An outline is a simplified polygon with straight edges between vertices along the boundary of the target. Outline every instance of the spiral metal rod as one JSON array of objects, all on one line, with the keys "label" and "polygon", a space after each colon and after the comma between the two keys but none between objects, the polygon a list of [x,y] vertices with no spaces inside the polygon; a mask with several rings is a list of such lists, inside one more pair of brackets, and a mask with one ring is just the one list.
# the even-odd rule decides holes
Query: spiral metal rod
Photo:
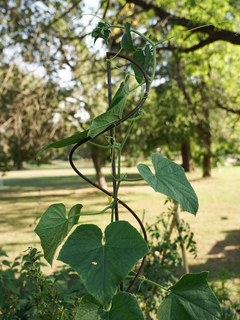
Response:
[{"label": "spiral metal rod", "polygon": [[[129,61],[138,67],[142,73],[144,77],[146,85],[146,89],[143,97],[135,108],[129,112],[126,116],[119,120],[115,123],[109,126],[96,136],[98,136],[105,132],[110,130],[112,131],[115,127],[119,125],[134,115],[142,106],[146,100],[149,92],[150,86],[148,77],[144,69],[135,61],[131,58],[121,54],[112,52],[107,52],[107,59],[110,59],[110,57],[115,56],[122,58]],[[81,173],[76,167],[73,161],[73,155],[77,148],[92,139],[92,138],[88,136],[84,139],[75,145],[71,150],[69,156],[69,161],[72,168],[79,176],[89,183],[109,196],[114,197],[112,193],[104,189],[92,181]],[[135,212],[126,204],[121,200],[117,198],[117,203],[121,204],[124,207],[132,214],[137,221],[141,228],[145,240],[147,243],[147,236],[146,231],[142,222]],[[138,271],[135,277],[130,284],[126,291],[130,291],[133,286],[136,282],[138,278],[141,274],[146,260],[146,256],[144,256]],[[108,81],[108,90],[110,90],[111,83],[112,82]],[[117,217],[115,215],[116,221],[118,218],[118,214]],[[109,72],[109,67],[107,71]],[[109,102],[112,100],[110,98]],[[109,78],[109,73],[108,75]]]}]

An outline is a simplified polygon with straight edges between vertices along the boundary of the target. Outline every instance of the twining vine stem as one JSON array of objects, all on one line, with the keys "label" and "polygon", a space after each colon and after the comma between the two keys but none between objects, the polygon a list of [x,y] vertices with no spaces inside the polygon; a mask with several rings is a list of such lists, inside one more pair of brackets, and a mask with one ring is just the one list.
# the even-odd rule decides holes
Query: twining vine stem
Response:
[{"label": "twining vine stem", "polygon": [[[120,179],[117,185],[116,172],[115,156],[114,143],[114,131],[115,127],[119,125],[133,116],[142,106],[146,100],[149,92],[150,86],[150,82],[148,77],[144,69],[135,61],[131,58],[126,56],[119,53],[107,52],[107,56],[108,62],[107,66],[108,84],[108,94],[109,106],[112,100],[111,83],[111,70],[110,61],[109,61],[112,56],[116,56],[127,60],[134,64],[139,68],[143,75],[145,80],[146,88],[143,98],[140,101],[137,106],[121,119],[116,122],[105,129],[96,136],[98,136],[105,132],[110,130],[111,137],[112,153],[112,160],[113,190],[113,194],[104,189],[92,181],[81,173],[76,167],[73,161],[73,155],[77,148],[87,142],[93,139],[89,136],[78,143],[73,147],[69,155],[69,160],[70,164],[75,172],[82,178],[86,181],[106,194],[114,199],[114,202],[112,208],[115,212],[115,221],[119,220],[118,208],[118,204],[120,204],[128,210],[134,217],[137,221],[141,228],[145,240],[147,243],[147,236],[146,231],[142,222],[138,216],[130,207],[117,197],[117,193],[120,185]],[[146,260],[146,255],[142,260],[141,264],[138,271],[129,286],[125,291],[129,292],[141,274]],[[131,122],[129,129],[119,149],[119,153],[121,156],[121,150],[126,140],[127,136],[130,132],[133,122]],[[119,166],[120,171],[120,163]]]}]

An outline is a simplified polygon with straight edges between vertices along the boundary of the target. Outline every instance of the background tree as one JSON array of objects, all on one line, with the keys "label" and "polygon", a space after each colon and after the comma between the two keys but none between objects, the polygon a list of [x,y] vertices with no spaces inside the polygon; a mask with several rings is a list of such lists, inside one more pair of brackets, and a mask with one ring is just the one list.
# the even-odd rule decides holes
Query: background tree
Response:
[{"label": "background tree", "polygon": [[[154,135],[149,134],[145,139],[146,143],[146,149],[162,147],[167,153],[166,145],[169,141],[164,132],[170,133],[170,145],[169,150],[181,150],[183,157],[183,165],[187,171],[192,168],[191,155],[196,160],[202,158],[203,175],[210,175],[211,158],[226,134],[222,134],[218,124],[223,115],[227,115],[226,121],[235,123],[239,110],[238,92],[237,85],[230,84],[231,91],[228,87],[229,81],[229,70],[236,70],[235,79],[239,69],[236,58],[239,54],[240,37],[236,26],[239,21],[239,5],[234,2],[224,1],[220,4],[205,0],[198,4],[194,1],[161,2],[157,1],[148,2],[144,0],[119,0],[114,2],[101,0],[96,11],[112,23],[131,21],[134,28],[145,28],[147,34],[151,36],[154,41],[169,38],[159,46],[158,71],[160,83],[155,82],[157,96],[153,97],[165,105],[163,101],[165,96],[171,107],[165,108],[169,114],[159,114],[158,109],[152,114],[158,115],[159,122],[152,121],[156,129]],[[18,56],[18,63],[24,61],[33,68],[41,68],[43,77],[50,78],[55,82],[60,81],[61,70],[65,70],[68,80],[63,86],[76,90],[76,108],[101,113],[104,107],[98,102],[91,104],[91,96],[87,97],[85,103],[82,100],[82,92],[86,93],[89,88],[84,76],[89,80],[89,75],[100,71],[99,76],[90,80],[103,82],[104,77],[101,70],[96,67],[100,62],[93,64],[92,55],[96,53],[90,50],[87,35],[89,31],[84,24],[84,19],[79,18],[84,11],[84,2],[80,0],[67,0],[59,2],[54,0],[42,1],[3,1],[0,5],[1,32],[0,46],[2,59],[8,63],[13,56]],[[119,48],[119,37],[122,31],[114,30],[109,44],[112,50]],[[99,86],[92,86],[92,97],[100,97],[104,88],[103,84]],[[199,28],[181,36],[172,38],[175,35],[194,28]],[[235,134],[237,126],[233,124],[231,134]],[[208,25],[201,28],[197,27],[217,22],[222,22],[216,25]],[[210,66],[206,63],[210,56],[212,60]],[[206,76],[210,70],[211,78]],[[79,90],[84,84],[86,89]],[[76,117],[73,111],[72,120]],[[234,58],[232,47],[236,53]],[[136,42],[140,40],[134,38]],[[81,120],[79,124],[83,125]]]},{"label": "background tree", "polygon": [[[82,116],[82,111],[88,112],[90,116],[105,111],[108,106],[100,103],[98,97],[102,95],[101,88],[96,85],[96,81],[104,82],[106,73],[103,78],[99,79],[98,71],[94,70],[96,65],[102,66],[100,72],[101,76],[105,66],[94,62],[94,56],[96,52],[90,52],[85,42],[88,42],[88,31],[86,26],[79,17],[81,16],[85,7],[85,2],[81,0],[70,0],[58,1],[54,0],[40,1],[29,0],[27,1],[15,0],[13,1],[5,1],[0,4],[0,32],[1,36],[0,43],[0,52],[2,59],[8,64],[13,57],[18,57],[16,62],[31,70],[36,69],[41,72],[41,76],[47,82],[51,80],[53,84],[60,84],[58,89],[63,91],[68,89],[75,102],[75,106],[67,109],[65,101],[58,110],[58,117],[60,114],[61,125],[70,131],[69,135],[82,130],[84,126],[87,126],[86,117]],[[91,145],[90,151],[96,171],[98,183],[106,188],[106,183],[101,171],[101,165],[106,159],[110,159],[110,155],[106,156],[103,152],[96,152],[96,148]],[[45,144],[62,138],[61,131],[57,135],[49,134],[47,138],[42,140],[37,148],[40,149]],[[65,156],[64,151],[58,151],[59,156]],[[16,148],[20,148],[20,144],[15,144]],[[53,96],[48,96],[47,99],[53,99]],[[74,123],[71,127],[69,120]],[[33,154],[29,155],[29,157],[33,157]]]},{"label": "background tree", "polygon": [[47,81],[39,77],[35,77],[33,73],[21,71],[15,64],[9,65],[1,64],[1,71],[0,75],[2,84],[0,90],[0,108],[1,112],[0,119],[0,134],[2,149],[1,159],[12,159],[16,169],[23,169],[23,162],[27,162],[31,161],[39,164],[48,161],[49,155],[40,156],[36,161],[36,155],[44,142],[49,139],[58,138],[63,127],[63,123],[60,118],[57,122],[56,116],[61,110],[59,105],[65,101],[66,97],[70,94],[69,90],[59,88],[59,86],[50,80]]},{"label": "background tree", "polygon": [[[211,148],[212,144],[219,144],[221,139],[217,142],[221,135],[220,133],[222,125],[219,125],[219,120],[224,118],[220,108],[238,114],[239,104],[236,93],[240,90],[236,85],[238,81],[235,76],[230,85],[229,73],[235,73],[231,70],[239,70],[239,51],[240,37],[236,27],[240,17],[237,13],[240,9],[238,5],[225,1],[221,2],[221,6],[214,2],[204,1],[199,5],[194,1],[190,2],[165,2],[137,0],[118,1],[115,9],[121,12],[125,11],[125,15],[109,15],[114,19],[113,23],[117,23],[117,19],[122,23],[127,20],[137,21],[138,27],[145,28],[147,36],[151,35],[153,41],[164,39],[169,39],[159,45],[158,75],[163,84],[157,93],[165,95],[167,90],[171,87],[173,96],[180,98],[177,104],[173,100],[168,102],[175,107],[176,120],[185,113],[179,128],[176,121],[167,122],[172,125],[172,131],[182,136],[181,150],[183,155],[183,163],[186,170],[191,169],[191,146],[194,145],[194,159],[202,159],[203,176],[211,176],[211,159],[214,154]],[[226,95],[235,106],[231,108],[226,106]],[[192,28],[196,29],[178,37],[176,35]],[[159,145],[163,144],[162,135],[159,135]],[[201,27],[205,24],[216,23],[220,24]],[[216,102],[224,100],[224,105]],[[187,115],[188,120],[183,130]],[[235,87],[232,92],[229,87]],[[163,127],[159,132],[164,131]],[[237,55],[232,53],[237,51]]]}]

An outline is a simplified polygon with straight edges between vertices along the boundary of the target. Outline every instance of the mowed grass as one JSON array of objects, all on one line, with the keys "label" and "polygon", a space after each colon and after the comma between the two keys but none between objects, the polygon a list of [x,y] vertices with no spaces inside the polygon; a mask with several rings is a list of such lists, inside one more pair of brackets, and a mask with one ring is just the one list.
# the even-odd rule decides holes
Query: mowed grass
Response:
[{"label": "mowed grass", "polygon": [[[88,184],[76,175],[67,162],[57,162],[52,165],[33,169],[33,168],[18,172],[14,171],[8,173],[4,178],[4,187],[0,189],[0,244],[12,260],[30,246],[41,249],[39,240],[34,232],[37,222],[48,206],[54,203],[63,203],[66,207],[68,212],[73,205],[80,202],[83,206],[82,213],[99,211],[109,204],[105,195]],[[239,295],[238,290],[240,274],[240,166],[234,167],[224,167],[220,170],[214,169],[212,178],[201,179],[201,171],[197,170],[187,176],[198,196],[200,206],[196,217],[186,212],[181,212],[181,217],[190,224],[191,229],[194,233],[198,249],[198,255],[195,259],[188,253],[188,261],[191,272],[210,271],[209,280],[215,279],[223,268],[228,271],[225,275],[232,299],[238,299]],[[164,206],[165,196],[157,193],[143,181],[131,183],[123,183],[119,196],[125,202],[142,218],[143,212],[145,210],[144,221],[150,224],[155,222],[158,215],[166,209]],[[81,223],[97,223],[103,230],[110,221],[110,212],[95,216],[85,216],[80,218]],[[91,180],[95,181],[94,170],[90,162],[78,161],[77,165]],[[120,218],[128,221],[139,228],[134,219],[125,209],[120,207]],[[138,177],[138,171],[133,168],[123,168],[122,173],[128,172],[130,177]],[[111,180],[110,167],[103,168],[109,187],[111,192]],[[60,262],[54,262],[55,268]]]}]

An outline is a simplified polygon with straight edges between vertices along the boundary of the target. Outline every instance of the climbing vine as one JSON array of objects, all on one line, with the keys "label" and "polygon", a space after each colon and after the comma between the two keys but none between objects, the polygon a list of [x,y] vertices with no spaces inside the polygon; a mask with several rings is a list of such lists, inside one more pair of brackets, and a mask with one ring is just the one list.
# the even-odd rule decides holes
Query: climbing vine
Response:
[{"label": "climbing vine", "polygon": [[[79,275],[88,293],[80,300],[75,319],[89,320],[104,319],[139,320],[144,319],[142,311],[135,296],[129,292],[138,279],[151,283],[165,291],[166,295],[159,307],[156,315],[158,320],[181,319],[221,319],[222,312],[218,301],[207,283],[208,271],[197,274],[186,274],[172,287],[166,288],[157,283],[145,278],[142,272],[146,258],[149,251],[147,243],[147,233],[140,219],[134,211],[118,197],[120,186],[123,181],[134,181],[143,179],[155,190],[175,200],[184,210],[196,216],[198,209],[198,199],[192,187],[186,177],[182,167],[157,153],[153,153],[151,157],[154,173],[145,163],[137,166],[141,179],[128,179],[127,174],[121,172],[121,156],[124,145],[131,132],[134,123],[140,120],[145,113],[142,107],[148,96],[156,72],[156,48],[161,42],[155,43],[138,31],[132,28],[130,23],[126,22],[124,26],[111,25],[102,19],[92,33],[95,43],[100,37],[107,42],[112,28],[121,28],[124,32],[121,41],[121,47],[119,53],[107,52],[107,59],[109,107],[105,112],[92,120],[89,129],[43,147],[39,153],[50,148],[59,148],[74,144],[69,156],[70,163],[74,171],[81,177],[108,196],[109,204],[97,213],[90,213],[95,215],[110,212],[110,223],[103,232],[96,224],[82,224],[80,218],[88,213],[81,213],[82,205],[77,203],[72,207],[67,216],[65,207],[62,203],[51,205],[42,216],[35,230],[40,237],[45,259],[52,265],[56,251],[66,237],[68,237],[61,249],[57,259],[71,266]],[[81,173],[74,163],[73,154],[78,147],[85,143],[92,143],[91,139],[110,131],[110,136],[105,136],[109,146],[97,146],[110,149],[112,153],[113,192],[103,189]],[[131,63],[132,72],[128,73],[113,97],[111,97],[111,64],[116,58],[125,59]],[[144,94],[137,105],[125,116],[124,109],[129,94],[139,87],[143,88]],[[125,207],[134,217],[141,227],[142,235],[128,222],[121,219],[118,212],[118,205]],[[130,123],[123,139],[120,143],[115,138],[115,129],[124,122]],[[142,48],[135,48],[132,38],[132,32],[146,41],[146,46]],[[130,275],[131,269],[142,259],[136,275]],[[135,77],[137,84],[134,88],[130,88],[130,77]],[[130,286],[124,288],[123,279],[131,280]],[[151,62],[151,76],[146,73]],[[130,53],[131,57],[122,54],[122,50]],[[69,235],[75,225],[75,230]]]}]

